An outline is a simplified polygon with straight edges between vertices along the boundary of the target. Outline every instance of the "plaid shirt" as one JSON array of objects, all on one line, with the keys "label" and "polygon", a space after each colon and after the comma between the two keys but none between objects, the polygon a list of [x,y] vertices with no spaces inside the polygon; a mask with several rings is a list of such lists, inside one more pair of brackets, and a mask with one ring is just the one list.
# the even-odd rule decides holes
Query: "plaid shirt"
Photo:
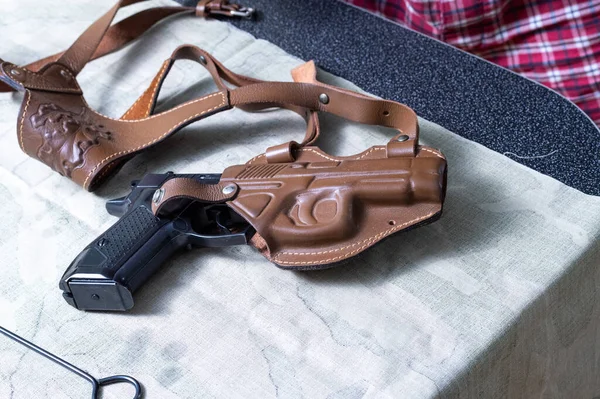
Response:
[{"label": "plaid shirt", "polygon": [[386,0],[343,0],[349,3],[377,12],[410,28],[433,37],[486,59],[554,89],[575,103],[600,126],[600,0]]}]

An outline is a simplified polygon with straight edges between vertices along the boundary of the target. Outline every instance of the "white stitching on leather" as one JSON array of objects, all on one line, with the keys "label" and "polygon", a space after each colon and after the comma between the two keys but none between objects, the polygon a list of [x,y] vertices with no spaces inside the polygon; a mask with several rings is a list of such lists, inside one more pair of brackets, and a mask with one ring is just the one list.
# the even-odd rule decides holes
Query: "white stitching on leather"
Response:
[{"label": "white stitching on leather", "polygon": [[308,149],[300,149],[300,151],[308,151],[316,154],[328,160],[335,161],[339,161],[341,160],[330,157],[315,150],[310,148]]},{"label": "white stitching on leather", "polygon": [[206,99],[220,95],[225,98],[225,92],[218,92],[183,104],[164,112],[144,118],[140,119],[132,120],[125,120],[113,118],[100,113],[89,106],[83,97],[83,101],[89,110],[91,112],[95,114],[110,120],[123,123],[135,123],[153,119],[173,112],[181,108],[206,100]]},{"label": "white stitching on leather", "polygon": [[26,90],[26,95],[27,99],[26,104],[23,111],[22,117],[20,122],[19,135],[19,139],[21,148],[23,152],[27,153],[24,146],[23,129],[24,131],[24,122],[30,102],[31,98],[31,92],[28,90]]},{"label": "white stitching on leather", "polygon": [[373,147],[367,152],[361,156],[356,159],[359,160],[365,157],[371,153],[371,152],[385,150],[384,148],[377,147]]},{"label": "white stitching on leather", "polygon": [[430,149],[426,147],[419,147],[419,149],[424,151],[429,152],[433,154],[442,159],[445,159],[442,154],[437,151]]},{"label": "white stitching on leather", "polygon": [[[150,103],[149,101],[147,112],[146,110],[146,115],[150,115],[150,113],[154,98],[158,89],[159,83],[160,83],[162,79],[157,79],[156,83],[153,90],[152,94],[150,98]],[[163,71],[166,69],[167,65],[167,61],[165,61],[163,67],[160,72],[160,76],[164,75],[163,74]]]},{"label": "white stitching on leather", "polygon": [[[343,259],[361,251],[369,246],[379,239],[399,230],[408,225],[422,221],[436,214],[437,210],[426,215],[396,226],[367,239],[353,244],[331,250],[306,253],[292,252],[279,252],[273,259],[276,263],[290,265],[310,265],[328,263],[339,259]],[[336,252],[363,244],[363,246],[346,254],[323,260],[315,261],[280,261],[279,258],[285,255],[316,255]],[[309,151],[326,159],[334,161],[343,161],[343,159],[337,159],[329,157],[315,150],[303,148],[298,151]],[[374,151],[382,151],[386,148],[376,147],[370,150],[356,159],[361,159],[365,157],[370,153]],[[419,147],[419,149],[429,152],[443,159],[443,156],[434,150],[423,147]],[[259,158],[265,156],[265,154],[260,154],[249,161],[247,164],[250,164]]]},{"label": "white stitching on leather", "polygon": [[[46,90],[54,90],[62,92],[68,92],[81,93],[81,89],[76,79],[72,73],[68,69],[64,69],[59,67],[60,70],[65,72],[69,75],[71,80],[75,82],[76,88],[53,87],[51,86],[37,86],[37,85],[21,83],[17,81],[17,83],[21,84],[24,88]],[[24,68],[18,68],[27,74],[31,74],[43,77],[43,75],[39,75],[35,73]]]},{"label": "white stitching on leather", "polygon": [[[276,263],[293,265],[320,264],[325,263],[348,257],[368,247],[377,240],[386,236],[406,226],[426,219],[436,214],[439,211],[435,211],[423,216],[394,227],[362,241],[343,247],[334,249],[332,250],[306,253],[294,252],[282,252],[276,255],[273,259]],[[278,261],[279,258],[284,255],[316,255],[328,253],[338,252],[348,248],[363,244],[364,242],[366,244],[357,249],[346,254],[324,260],[314,261],[306,261],[302,262],[294,261]]]},{"label": "white stitching on leather", "polygon": [[[128,110],[121,118],[121,119],[125,118],[134,110],[136,106],[142,99],[145,95],[152,87],[152,86],[147,89],[142,94]],[[156,83],[153,86],[153,91],[151,96],[149,105],[145,115],[148,116],[150,113],[151,106],[159,84],[162,79],[157,79]],[[162,76],[164,72],[168,65],[169,60],[166,60],[163,65],[159,73],[155,78],[159,76]]]},{"label": "white stitching on leather", "polygon": [[62,88],[56,87],[38,86],[30,84],[27,84],[27,86],[24,85],[22,86],[31,89],[35,89],[53,91],[67,92],[80,94],[82,90],[78,89]]},{"label": "white stitching on leather", "polygon": [[[207,110],[205,110],[195,115],[189,117],[184,120],[180,121],[173,126],[160,136],[145,144],[139,146],[133,149],[121,151],[113,154],[105,158],[98,163],[96,165],[89,173],[86,178],[83,185],[84,189],[88,187],[88,181],[98,168],[102,164],[118,156],[125,155],[130,153],[135,152],[143,148],[153,144],[161,140],[165,137],[172,133],[173,129],[174,129],[179,125],[185,124],[188,121],[202,115],[224,106],[226,103],[226,97],[223,92],[219,92],[196,101],[204,100],[218,95],[222,95],[222,101],[216,106]],[[158,115],[164,115],[163,113]],[[152,118],[146,118],[147,120]],[[120,121],[123,122],[128,122],[126,121]],[[137,120],[137,122],[142,120]],[[170,110],[172,111],[176,109]]]},{"label": "white stitching on leather", "polygon": [[255,161],[259,158],[262,157],[266,156],[266,154],[260,154],[256,156],[246,163],[248,165],[252,164]]},{"label": "white stitching on leather", "polygon": [[[314,153],[320,156],[325,159],[333,161],[344,161],[344,158],[336,158],[330,157],[315,150],[306,148],[302,148],[297,151],[309,151]],[[385,151],[387,148],[379,147],[374,147],[368,151],[357,158],[348,158],[351,160],[358,160],[362,159],[366,157],[371,153],[377,151]],[[423,147],[419,147],[420,150],[423,150],[431,153],[442,159],[444,158],[440,153],[434,150]],[[260,158],[265,156],[265,154],[261,154],[256,156],[246,163],[248,166]]]}]

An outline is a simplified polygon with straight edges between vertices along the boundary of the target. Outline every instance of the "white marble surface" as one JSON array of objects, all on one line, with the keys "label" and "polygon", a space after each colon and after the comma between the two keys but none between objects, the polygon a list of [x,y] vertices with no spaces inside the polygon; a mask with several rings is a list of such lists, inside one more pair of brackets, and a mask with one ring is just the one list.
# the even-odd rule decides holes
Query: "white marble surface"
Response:
[{"label": "white marble surface", "polygon": [[[195,124],[129,163],[113,181],[92,195],[21,153],[16,142],[15,120],[23,95],[1,94],[0,103],[0,323],[100,377],[120,373],[133,375],[144,384],[148,398],[345,398],[511,397],[590,398],[600,394],[599,310],[600,198],[587,196],[433,124],[422,120],[422,141],[445,151],[450,167],[448,196],[444,217],[435,224],[393,237],[342,268],[319,272],[293,272],[277,269],[250,247],[194,251],[173,259],[137,295],[134,310],[123,314],[83,313],[65,304],[57,285],[61,274],[80,250],[116,220],[104,211],[104,200],[125,194],[129,181],[149,172],[219,172],[230,164],[242,163],[272,145],[301,137],[304,126],[293,113],[248,114],[235,110]],[[224,23],[182,17],[162,25],[126,50],[92,63],[79,77],[88,101],[102,112],[115,116],[122,114],[142,91],[172,50],[182,43],[193,43],[211,52],[234,71],[272,80],[290,80],[289,71],[301,61]],[[58,9],[53,2],[0,0],[0,56],[19,64],[62,49],[93,20],[112,5],[112,0],[65,0]],[[88,384],[0,336],[0,398],[87,398]],[[349,154],[386,141],[388,132],[326,118],[321,146],[334,154]],[[180,62],[168,78],[163,108],[211,90],[206,74],[196,64]],[[113,387],[104,398],[127,398],[128,388]],[[329,82],[353,87],[340,79],[325,76]]]}]

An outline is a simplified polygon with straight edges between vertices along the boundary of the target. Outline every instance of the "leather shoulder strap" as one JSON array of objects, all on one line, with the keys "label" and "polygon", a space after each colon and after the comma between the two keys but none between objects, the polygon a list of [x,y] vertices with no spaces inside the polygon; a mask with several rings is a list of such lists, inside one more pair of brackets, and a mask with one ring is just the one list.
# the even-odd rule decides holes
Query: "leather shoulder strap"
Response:
[{"label": "leather shoulder strap", "polygon": [[[201,6],[195,7],[186,7],[180,6],[168,7],[164,6],[147,9],[139,12],[115,24],[110,26],[120,8],[146,0],[131,0],[119,2],[85,31],[69,49],[33,62],[24,66],[28,71],[37,72],[49,64],[60,62],[71,69],[76,76],[87,63],[118,50],[135,40],[156,24],[166,18],[172,16],[194,14],[201,17],[222,16],[236,16],[235,11],[241,12],[243,17],[253,10],[222,1],[208,1],[209,5],[203,5],[203,12],[198,11]],[[0,81],[0,92],[16,91],[15,87]],[[205,0],[200,3],[207,3]]]},{"label": "leather shoulder strap", "polygon": [[[318,111],[328,112],[355,122],[385,126],[397,129],[397,140],[388,145],[388,151],[396,156],[414,156],[418,138],[418,128],[416,116],[410,108],[396,102],[381,100],[317,82],[315,63],[309,63],[295,71],[294,77],[298,82],[266,82],[232,72],[206,52],[194,46],[181,46],[164,63],[149,87],[119,120],[98,113],[87,105],[75,77],[90,59],[97,55],[118,47],[115,43],[127,43],[127,38],[120,41],[107,41],[103,48],[102,43],[116,27],[109,28],[119,8],[145,0],[121,0],[81,35],[79,39],[53,63],[44,66],[37,72],[0,61],[0,79],[15,89],[25,91],[24,105],[19,116],[18,132],[19,144],[23,150],[89,190],[93,189],[134,155],[160,142],[190,123],[235,106],[248,110],[278,107],[289,109],[303,116],[307,122],[307,130],[303,141],[287,143],[267,150],[267,162],[288,162],[294,159],[294,151],[314,142],[319,134]],[[180,59],[194,60],[207,68],[218,88],[217,92],[185,103],[155,115],[154,108],[163,82],[174,62]],[[240,7],[216,0],[212,2],[201,1],[197,14],[204,15],[220,12],[232,12]],[[162,16],[177,12],[189,12],[192,8],[160,9],[152,12],[153,17],[145,20],[148,27]],[[134,28],[131,38],[144,30]],[[122,29],[129,31],[131,25],[123,24]],[[238,87],[231,89],[224,81]]]},{"label": "leather shoulder strap", "polygon": [[[119,0],[108,12],[101,17],[82,33],[80,37],[61,55],[57,62],[69,68],[76,77],[86,64],[91,60],[120,8],[147,0]],[[188,9],[179,9],[179,12],[188,11],[192,11]]]}]

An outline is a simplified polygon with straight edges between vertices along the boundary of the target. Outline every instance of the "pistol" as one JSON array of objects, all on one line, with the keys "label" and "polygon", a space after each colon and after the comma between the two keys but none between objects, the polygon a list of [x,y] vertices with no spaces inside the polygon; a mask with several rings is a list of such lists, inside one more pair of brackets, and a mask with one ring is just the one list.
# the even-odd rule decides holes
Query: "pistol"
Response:
[{"label": "pistol", "polygon": [[117,223],[86,247],[72,263],[61,279],[60,287],[67,302],[79,310],[125,311],[133,306],[133,293],[172,255],[183,248],[202,247],[219,247],[250,244],[271,262],[282,268],[301,270],[327,268],[353,257],[391,234],[436,220],[441,214],[445,194],[446,162],[444,158],[427,153],[420,157],[384,157],[324,158],[318,150],[303,151],[295,162],[279,163],[258,162],[228,167],[222,174],[178,175],[171,173],[146,175],[142,180],[133,182],[130,195],[106,202],[109,213],[120,218]]},{"label": "pistol", "polygon": [[113,226],[86,247],[76,258],[65,272],[59,284],[65,299],[69,304],[80,310],[123,311],[131,309],[134,303],[132,294],[172,255],[182,249],[196,247],[217,247],[247,244],[253,232],[252,227],[224,204],[214,204],[206,206],[194,201],[167,218],[154,216],[151,209],[152,199],[159,188],[169,179],[184,178],[210,185],[219,183],[220,174],[201,174],[179,175],[169,172],[165,174],[148,174],[142,180],[131,182],[131,192],[125,197],[108,201],[105,206],[109,214],[120,218]]}]

